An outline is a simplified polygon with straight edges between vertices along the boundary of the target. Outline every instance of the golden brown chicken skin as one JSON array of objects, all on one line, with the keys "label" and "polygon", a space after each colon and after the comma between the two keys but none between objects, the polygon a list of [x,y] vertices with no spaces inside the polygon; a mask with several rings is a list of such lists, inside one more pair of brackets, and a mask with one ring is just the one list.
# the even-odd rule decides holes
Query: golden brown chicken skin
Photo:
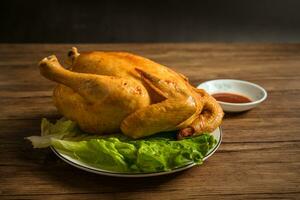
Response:
[{"label": "golden brown chicken skin", "polygon": [[71,65],[70,69],[66,69],[62,67],[55,56],[50,56],[43,59],[39,64],[39,68],[42,75],[47,78],[58,83],[54,90],[53,96],[55,105],[60,113],[66,117],[77,122],[82,130],[92,133],[99,134],[105,134],[116,133],[121,131],[126,135],[133,138],[139,138],[155,134],[159,132],[179,130],[178,137],[180,138],[212,131],[220,125],[223,116],[223,112],[220,106],[215,99],[202,90],[197,89],[190,85],[186,77],[164,66],[143,57],[123,52],[102,52],[98,51],[82,53],[78,53],[77,49],[73,47],[68,54]]}]

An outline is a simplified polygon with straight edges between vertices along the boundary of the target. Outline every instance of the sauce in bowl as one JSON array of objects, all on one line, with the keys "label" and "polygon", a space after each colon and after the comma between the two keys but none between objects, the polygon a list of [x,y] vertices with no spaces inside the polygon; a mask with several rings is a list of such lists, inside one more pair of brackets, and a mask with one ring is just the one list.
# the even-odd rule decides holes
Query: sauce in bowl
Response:
[{"label": "sauce in bowl", "polygon": [[240,95],[231,93],[216,93],[211,95],[218,101],[220,101],[230,103],[248,103],[253,102],[250,99],[250,98]]}]

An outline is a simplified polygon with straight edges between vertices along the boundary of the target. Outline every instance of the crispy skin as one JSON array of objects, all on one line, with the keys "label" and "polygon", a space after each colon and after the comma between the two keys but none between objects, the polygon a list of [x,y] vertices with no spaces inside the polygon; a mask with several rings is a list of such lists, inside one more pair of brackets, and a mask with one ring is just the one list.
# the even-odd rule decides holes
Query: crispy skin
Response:
[{"label": "crispy skin", "polygon": [[139,138],[154,134],[161,131],[180,130],[181,135],[189,129],[190,134],[199,134],[205,131],[210,131],[218,127],[221,122],[223,116],[223,112],[218,103],[209,95],[196,89],[188,83],[187,78],[180,74],[164,66],[142,57],[128,53],[122,52],[88,52],[79,54],[76,48],[72,48],[68,55],[71,66],[70,70],[67,70],[61,66],[55,56],[50,56],[42,60],[39,64],[41,74],[47,78],[58,83],[53,96],[55,104],[61,114],[68,118],[77,122],[82,129],[88,132],[98,134],[115,133],[121,130],[124,134],[134,138]]}]

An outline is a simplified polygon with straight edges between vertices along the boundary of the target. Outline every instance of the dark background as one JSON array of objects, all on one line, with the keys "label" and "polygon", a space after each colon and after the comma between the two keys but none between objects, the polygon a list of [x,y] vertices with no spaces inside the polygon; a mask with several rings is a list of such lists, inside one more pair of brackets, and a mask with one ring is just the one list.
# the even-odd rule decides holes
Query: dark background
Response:
[{"label": "dark background", "polygon": [[108,0],[100,0],[96,1],[88,0],[63,0],[40,1],[34,0],[20,1],[14,0],[1,1],[0,16],[1,27],[0,36],[0,42],[9,43],[25,43],[29,42],[46,43],[71,43],[120,42],[190,42],[194,41],[209,42],[300,42],[300,0],[222,0],[218,1],[184,0],[137,1],[127,0],[122,1]]}]

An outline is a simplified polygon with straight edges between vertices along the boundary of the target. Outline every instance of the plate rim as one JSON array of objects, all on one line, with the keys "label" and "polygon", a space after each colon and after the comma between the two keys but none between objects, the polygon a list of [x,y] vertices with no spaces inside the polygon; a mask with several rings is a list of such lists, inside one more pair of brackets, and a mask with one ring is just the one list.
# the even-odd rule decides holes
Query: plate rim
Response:
[{"label": "plate rim", "polygon": [[[52,146],[50,146],[51,149],[60,159],[76,168],[92,173],[109,176],[118,177],[147,177],[163,175],[174,173],[188,169],[198,164],[194,163],[192,163],[176,168],[172,169],[168,171],[154,172],[143,172],[139,173],[129,172],[113,172],[105,170],[99,169],[94,169],[87,166],[84,166],[74,162],[66,158],[57,150]],[[214,154],[217,150],[222,142],[223,133],[220,125],[217,129],[219,129],[220,134],[220,138],[218,142],[214,147],[211,152],[204,157],[203,160],[204,161],[206,160]]]}]

